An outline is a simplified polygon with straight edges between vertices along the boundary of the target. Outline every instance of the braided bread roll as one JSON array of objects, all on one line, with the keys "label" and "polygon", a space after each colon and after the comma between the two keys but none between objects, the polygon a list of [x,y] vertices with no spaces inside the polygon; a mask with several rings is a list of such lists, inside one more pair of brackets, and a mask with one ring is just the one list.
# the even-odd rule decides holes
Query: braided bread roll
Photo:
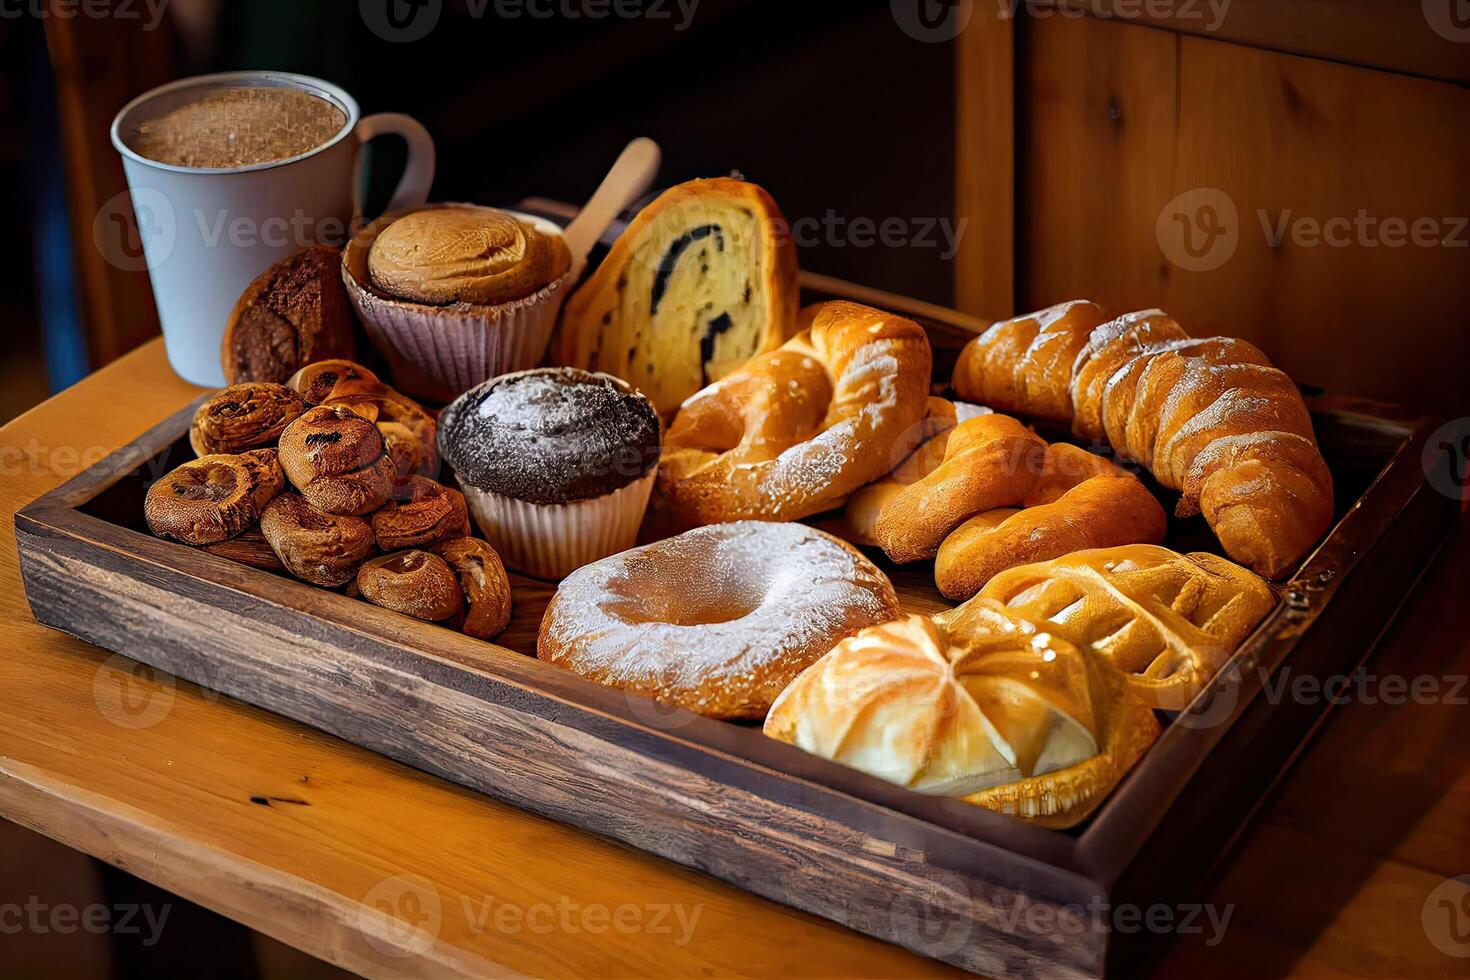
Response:
[{"label": "braided bread roll", "polygon": [[[952,382],[959,397],[983,401],[997,409],[1070,421],[1080,438],[1108,441],[1119,455],[1147,467],[1161,484],[1182,492],[1176,511],[1180,517],[1202,513],[1230,556],[1270,579],[1286,575],[1330,526],[1333,512],[1332,479],[1313,434],[1309,413],[1294,383],[1254,346],[1236,338],[1191,339],[1175,320],[1158,310],[1131,313],[1106,323],[1094,324],[1096,304],[1076,302],[994,325],[964,348]],[[1058,368],[1069,350],[1076,351],[1067,374]]]}]

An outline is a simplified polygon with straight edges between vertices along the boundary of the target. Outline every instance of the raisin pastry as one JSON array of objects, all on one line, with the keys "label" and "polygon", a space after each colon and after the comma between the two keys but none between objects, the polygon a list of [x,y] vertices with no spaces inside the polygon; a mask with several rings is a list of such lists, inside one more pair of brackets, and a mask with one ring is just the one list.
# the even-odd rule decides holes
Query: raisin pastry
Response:
[{"label": "raisin pastry", "polygon": [[551,362],[615,375],[647,394],[662,417],[670,416],[686,398],[743,365],[750,358],[776,349],[795,332],[799,300],[796,257],[784,219],[770,196],[757,185],[730,178],[693,180],[667,190],[637,215],[590,278],[567,302],[561,326],[552,343]]},{"label": "raisin pastry", "polygon": [[191,446],[198,455],[239,453],[246,450],[275,445],[286,426],[306,410],[306,403],[296,391],[283,385],[267,382],[247,382],[226,387],[199,406],[191,423],[189,436]]},{"label": "raisin pastry", "polygon": [[332,514],[361,515],[376,509],[390,499],[397,473],[376,426],[347,408],[338,406],[316,406],[288,425],[280,440],[281,465],[288,479],[315,506]]},{"label": "raisin pastry", "polygon": [[361,563],[376,552],[375,536],[368,521],[359,517],[331,514],[316,508],[300,493],[284,493],[272,500],[261,515],[260,530],[278,559],[293,576],[315,585],[334,588],[353,580]]}]

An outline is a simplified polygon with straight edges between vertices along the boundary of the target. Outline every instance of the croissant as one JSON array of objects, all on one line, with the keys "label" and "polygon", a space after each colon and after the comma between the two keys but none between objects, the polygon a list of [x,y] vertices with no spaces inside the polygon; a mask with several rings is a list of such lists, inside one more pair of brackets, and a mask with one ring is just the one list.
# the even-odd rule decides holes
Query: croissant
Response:
[{"label": "croissant", "polygon": [[[1158,309],[1133,313],[1096,325],[1096,305],[1079,301],[994,325],[964,348],[952,382],[960,397],[981,400],[999,409],[1070,421],[1077,436],[1110,443],[1119,456],[1146,466],[1161,484],[1182,493],[1175,513],[1182,517],[1202,513],[1229,555],[1270,579],[1288,573],[1330,526],[1334,507],[1331,475],[1316,444],[1308,411],[1296,386],[1253,345],[1233,338],[1190,339],[1179,324]],[[1068,372],[1057,369],[1067,351],[1076,350]]]},{"label": "croissant", "polygon": [[1151,708],[1182,709],[1210,680],[1248,634],[1275,605],[1275,597],[1263,579],[1225,559],[1208,553],[1179,554],[1161,546],[1139,544],[1079,552],[1002,571],[986,583],[972,602],[996,601],[1028,620],[1051,623],[1104,656],[1128,676],[1133,687]]},{"label": "croissant", "polygon": [[1105,797],[1158,734],[1159,724],[1117,671],[1051,627],[1040,627],[995,602],[974,602],[931,618],[916,616],[865,629],[843,641],[794,680],[776,700],[764,724],[765,735],[920,792],[954,797],[1049,826],[1066,827],[1081,821]]}]

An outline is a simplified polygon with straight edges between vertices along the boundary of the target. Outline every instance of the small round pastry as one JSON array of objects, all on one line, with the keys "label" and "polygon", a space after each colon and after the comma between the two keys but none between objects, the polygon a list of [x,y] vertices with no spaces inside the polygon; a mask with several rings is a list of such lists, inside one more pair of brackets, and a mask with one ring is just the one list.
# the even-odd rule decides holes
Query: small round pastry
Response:
[{"label": "small round pastry", "polygon": [[545,219],[469,204],[443,203],[385,214],[358,232],[344,250],[342,270],[348,294],[375,346],[389,363],[396,386],[413,395],[438,401],[449,400],[476,384],[501,373],[533,367],[542,361],[555,321],[578,270],[559,227]]},{"label": "small round pastry", "polygon": [[846,635],[899,616],[898,600],[888,578],[853,547],[803,524],[746,521],[703,527],[584,566],[562,582],[543,618],[537,645],[537,657],[592,680],[715,718],[761,718],[785,685]]},{"label": "small round pastry", "polygon": [[437,622],[454,616],[463,609],[464,597],[457,575],[442,558],[423,550],[406,550],[367,561],[358,571],[356,581],[360,596],[376,605],[426,621]]},{"label": "small round pastry", "polygon": [[347,515],[361,515],[377,509],[390,498],[396,475],[394,464],[375,425],[348,409],[337,406],[318,406],[310,409],[285,428],[279,444],[281,465],[288,479],[313,505],[329,513]]},{"label": "small round pastry", "polygon": [[853,303],[837,301],[819,305],[803,313],[810,326],[777,350],[754,358],[739,370],[687,399],[671,425],[659,471],[656,506],[670,526],[685,527],[744,519],[780,521],[799,519],[841,505],[849,494],[889,472],[910,448],[926,411],[932,357],[926,333],[912,320]]},{"label": "small round pastry", "polygon": [[505,375],[479,385],[456,400],[441,413],[438,433],[440,453],[454,470],[477,524],[508,566],[539,578],[560,578],[581,565],[633,546],[647,503],[660,450],[660,423],[652,405],[643,395],[615,377],[568,368],[545,368]]},{"label": "small round pastry", "polygon": [[468,513],[463,494],[422,476],[413,476],[393,493],[395,497],[371,515],[370,521],[377,537],[378,546],[384,553],[427,546],[436,542],[469,536],[470,531]]},{"label": "small round pastry", "polygon": [[323,404],[335,407],[345,407],[377,425],[402,480],[415,473],[433,476],[438,468],[437,441],[437,423],[433,415],[415,401],[379,382],[355,381],[339,383]]},{"label": "small round pastry", "polygon": [[232,538],[199,547],[202,551],[265,571],[276,572],[284,572],[285,568],[272,549],[257,525]]},{"label": "small round pastry", "polygon": [[286,426],[306,411],[306,404],[298,393],[286,386],[267,382],[247,382],[226,387],[199,406],[192,421],[189,434],[191,446],[197,455],[230,454],[275,444]]},{"label": "small round pastry", "polygon": [[463,537],[437,543],[430,548],[455,571],[469,608],[459,629],[467,635],[488,640],[502,632],[508,624],[512,613],[512,600],[509,582],[503,564],[495,550],[479,538]]},{"label": "small round pastry", "polygon": [[145,520],[154,534],[194,545],[207,545],[233,537],[251,527],[261,515],[263,509],[284,487],[284,480],[275,449],[258,449],[235,455],[221,454],[207,455],[181,465],[150,486],[144,501]]},{"label": "small round pastry", "polygon": [[358,517],[330,514],[315,507],[300,493],[285,493],[272,500],[261,515],[260,530],[278,559],[292,575],[315,585],[333,588],[352,580],[362,562],[376,551],[375,537],[368,521]]},{"label": "small round pastry", "polygon": [[377,375],[365,367],[353,361],[341,359],[328,359],[307,364],[291,376],[285,384],[298,392],[308,405],[320,405],[334,397],[345,398],[354,396],[369,386],[381,383]]}]

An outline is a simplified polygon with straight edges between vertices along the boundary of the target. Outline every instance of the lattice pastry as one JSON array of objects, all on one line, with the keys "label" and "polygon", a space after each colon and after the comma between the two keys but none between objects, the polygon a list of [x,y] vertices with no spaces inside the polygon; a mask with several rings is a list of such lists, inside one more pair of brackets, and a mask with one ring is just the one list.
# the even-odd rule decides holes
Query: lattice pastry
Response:
[{"label": "lattice pastry", "polygon": [[1130,545],[1072,553],[1062,558],[1013,568],[991,578],[974,601],[995,600],[1028,619],[1053,623],[1108,658],[1130,678],[1131,685],[1151,707],[1181,710],[1211,679],[1250,632],[1276,604],[1274,594],[1260,577],[1228,560],[1208,553],[1180,554],[1156,545]]}]

